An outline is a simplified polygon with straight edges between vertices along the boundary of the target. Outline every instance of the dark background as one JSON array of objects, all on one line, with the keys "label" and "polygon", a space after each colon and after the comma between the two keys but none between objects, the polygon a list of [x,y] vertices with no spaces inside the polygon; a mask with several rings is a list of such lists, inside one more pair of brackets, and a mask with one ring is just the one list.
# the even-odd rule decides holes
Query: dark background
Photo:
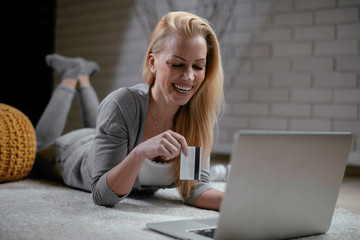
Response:
[{"label": "dark background", "polygon": [[33,124],[35,126],[39,119],[51,96],[53,85],[53,74],[52,69],[47,66],[45,60],[46,55],[54,52],[56,8],[56,0],[40,0],[36,1],[13,1],[2,13],[7,16],[3,20],[5,30],[1,36],[4,42],[2,71],[2,78],[0,88],[0,103],[4,103],[14,107],[26,114]]}]

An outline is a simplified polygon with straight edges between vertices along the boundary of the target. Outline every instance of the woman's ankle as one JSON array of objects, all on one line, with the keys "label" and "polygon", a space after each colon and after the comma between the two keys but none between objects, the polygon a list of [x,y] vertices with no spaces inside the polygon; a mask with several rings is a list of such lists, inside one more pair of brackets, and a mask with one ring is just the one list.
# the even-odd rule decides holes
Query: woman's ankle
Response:
[{"label": "woman's ankle", "polygon": [[68,87],[72,89],[76,89],[76,88],[78,81],[76,79],[72,78],[65,78],[61,80],[60,85],[62,85]]},{"label": "woman's ankle", "polygon": [[84,87],[91,86],[90,80],[88,75],[85,75],[81,74],[78,79],[78,83],[77,87],[79,88]]}]

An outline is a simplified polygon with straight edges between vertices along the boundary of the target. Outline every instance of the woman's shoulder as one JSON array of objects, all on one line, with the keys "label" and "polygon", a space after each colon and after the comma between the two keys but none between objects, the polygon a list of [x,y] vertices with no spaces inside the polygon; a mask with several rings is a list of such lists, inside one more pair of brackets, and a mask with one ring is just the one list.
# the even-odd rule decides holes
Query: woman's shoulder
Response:
[{"label": "woman's shoulder", "polygon": [[120,103],[127,103],[135,101],[135,102],[140,101],[145,101],[148,99],[149,91],[149,86],[145,83],[141,83],[131,87],[123,87],[116,90],[110,93],[104,100],[109,101],[114,101]]},{"label": "woman's shoulder", "polygon": [[135,118],[147,112],[147,108],[149,97],[149,87],[146,83],[142,83],[131,87],[126,87],[120,88],[114,91],[107,96],[101,103],[99,109],[99,115],[103,115],[107,117],[112,116],[116,116],[120,114],[124,116],[131,121]]}]

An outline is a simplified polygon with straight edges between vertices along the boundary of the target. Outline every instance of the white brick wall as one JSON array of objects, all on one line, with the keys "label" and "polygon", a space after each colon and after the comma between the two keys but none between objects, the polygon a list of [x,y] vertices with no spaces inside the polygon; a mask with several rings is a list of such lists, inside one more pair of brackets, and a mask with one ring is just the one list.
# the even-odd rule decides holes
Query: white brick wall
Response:
[{"label": "white brick wall", "polygon": [[290,59],[262,59],[260,60],[254,59],[253,64],[254,72],[258,73],[269,72],[273,72],[286,71],[290,69]]},{"label": "white brick wall", "polygon": [[331,57],[306,57],[302,58],[296,58],[292,59],[292,70],[297,71],[309,72],[318,71],[324,71],[329,72],[330,70],[331,72],[334,67],[334,59]]},{"label": "white brick wall", "polygon": [[355,89],[345,90],[341,89],[343,90],[335,90],[334,93],[334,99],[336,102],[345,103],[359,103],[360,101],[360,89]]},{"label": "white brick wall", "polygon": [[[233,136],[238,129],[266,129],[332,131],[352,131],[355,137],[350,162],[360,163],[360,20],[359,11],[360,5],[358,0],[238,0],[235,5],[233,15],[221,40],[222,53],[225,77],[225,85],[227,109],[224,118],[220,121],[215,152],[229,153]],[[142,81],[140,70],[148,36],[139,19],[149,19],[144,10],[146,0],[111,0],[99,1],[93,0],[81,1],[59,0],[57,14],[56,51],[68,56],[81,56],[97,61],[103,70],[93,77],[93,83],[101,99],[111,91],[119,87],[132,85]],[[201,14],[212,10],[197,5],[199,1],[172,1],[176,10],[185,10]],[[169,10],[168,0],[153,0],[152,4],[156,6],[157,16],[161,16]],[[74,106],[69,118],[68,130],[80,127],[76,106]],[[223,17],[212,23],[218,33],[229,11],[216,10]],[[207,6],[212,2],[208,0]]]},{"label": "white brick wall", "polygon": [[343,40],[341,41],[333,41],[319,42],[315,43],[315,55],[317,56],[321,56],[338,55],[357,54],[358,50],[358,40]]},{"label": "white brick wall", "polygon": [[354,105],[320,105],[314,106],[313,112],[313,116],[316,118],[322,118],[343,119],[356,119],[357,117],[357,107],[354,103]]},{"label": "white brick wall", "polygon": [[250,120],[250,124],[249,128],[256,129],[270,129],[268,128],[279,130],[286,130],[287,128],[287,120],[284,118],[251,118]]},{"label": "white brick wall", "polygon": [[[314,26],[310,27],[300,28],[295,28],[294,31],[294,39],[297,40],[325,40],[334,39],[335,35],[335,26]],[[346,31],[345,29],[341,31]]]},{"label": "white brick wall", "polygon": [[295,3],[295,9],[298,10],[302,10],[317,9],[329,7],[335,7],[336,3],[336,0],[315,0],[317,1],[309,0],[296,0]]},{"label": "white brick wall", "polygon": [[338,38],[342,39],[347,38],[358,38],[360,34],[360,23],[355,23],[353,24],[348,24],[338,25]]},{"label": "white brick wall", "polygon": [[356,71],[358,72],[360,64],[360,58],[359,54],[356,56],[337,57],[336,58],[336,69],[334,70],[340,71],[344,70],[348,70],[356,72]]},{"label": "white brick wall", "polygon": [[311,74],[307,73],[291,72],[282,72],[278,73],[274,73],[272,76],[272,82],[274,87],[310,87],[311,85]]},{"label": "white brick wall", "polygon": [[[347,8],[343,9],[341,8],[332,10],[318,11],[315,12],[316,19],[316,23],[333,23],[348,22],[359,21],[359,12],[358,7],[355,7],[351,8]],[[318,1],[314,1],[312,2],[316,2]]]},{"label": "white brick wall", "polygon": [[356,88],[357,84],[357,74],[355,73],[349,73],[329,72],[321,73],[314,73],[313,76],[313,85],[316,87],[326,87],[330,88],[331,87],[335,89],[338,88]]},{"label": "white brick wall", "polygon": [[294,118],[290,120],[290,128],[291,130],[308,131],[332,131],[331,124],[331,120],[327,120],[307,119],[296,119]]},{"label": "white brick wall", "polygon": [[262,31],[255,33],[255,42],[267,42],[265,43],[272,42],[279,42],[290,41],[291,37],[291,30],[289,29],[276,29],[274,30]]},{"label": "white brick wall", "polygon": [[279,104],[273,104],[271,110],[271,111],[274,116],[291,117],[310,117],[311,115],[311,106],[310,104],[286,103],[281,103]]},{"label": "white brick wall", "polygon": [[298,26],[308,26],[312,24],[313,22],[313,15],[311,12],[299,13],[293,13],[292,11],[292,13],[277,15],[274,16],[274,27],[282,27],[287,26],[291,27]]},{"label": "white brick wall", "polygon": [[292,90],[292,94],[291,101],[298,102],[305,102],[318,103],[331,102],[332,91],[328,89],[317,89],[313,88],[309,89],[304,89],[298,88]]},{"label": "white brick wall", "polygon": [[284,57],[303,56],[311,56],[312,48],[312,44],[310,43],[280,43],[278,44],[274,44],[273,47],[273,56],[276,57]]}]

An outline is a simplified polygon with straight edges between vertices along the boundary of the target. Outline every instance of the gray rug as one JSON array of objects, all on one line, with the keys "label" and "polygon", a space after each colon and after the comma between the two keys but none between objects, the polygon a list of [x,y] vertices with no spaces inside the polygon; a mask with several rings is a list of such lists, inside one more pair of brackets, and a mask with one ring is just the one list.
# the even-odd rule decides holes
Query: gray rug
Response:
[{"label": "gray rug", "polygon": [[[170,237],[148,230],[144,224],[149,222],[218,216],[219,212],[190,207],[182,203],[175,189],[162,190],[151,196],[134,196],[126,199],[112,209],[95,205],[92,201],[91,194],[69,188],[59,184],[47,181],[34,179],[27,179],[20,181],[0,184],[0,239],[8,240],[29,239],[97,239],[171,239]],[[342,208],[337,207],[329,230],[326,234],[305,238],[308,239],[360,239],[360,215]],[[215,188],[224,189],[224,183],[214,183]]]}]

